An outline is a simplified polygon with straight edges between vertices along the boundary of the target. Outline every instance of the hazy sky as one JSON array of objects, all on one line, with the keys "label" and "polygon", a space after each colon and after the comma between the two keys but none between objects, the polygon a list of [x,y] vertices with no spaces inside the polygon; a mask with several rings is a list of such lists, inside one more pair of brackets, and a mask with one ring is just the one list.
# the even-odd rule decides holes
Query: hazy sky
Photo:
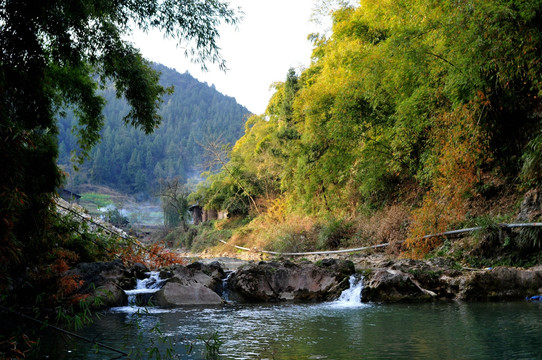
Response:
[{"label": "hazy sky", "polygon": [[272,94],[269,88],[273,82],[285,80],[289,68],[307,67],[310,63],[312,46],[306,37],[311,33],[319,31],[319,27],[310,20],[315,0],[231,0],[232,7],[241,7],[245,13],[243,21],[238,25],[238,30],[231,26],[221,27],[221,36],[218,42],[229,69],[225,74],[210,64],[208,72],[202,72],[198,65],[192,64],[184,55],[183,49],[178,49],[175,42],[164,40],[160,33],[135,33],[133,40],[146,59],[161,63],[182,73],[187,71],[199,80],[216,86],[217,90],[225,94],[236,98],[237,102],[245,106],[252,112],[258,114],[263,113]]}]

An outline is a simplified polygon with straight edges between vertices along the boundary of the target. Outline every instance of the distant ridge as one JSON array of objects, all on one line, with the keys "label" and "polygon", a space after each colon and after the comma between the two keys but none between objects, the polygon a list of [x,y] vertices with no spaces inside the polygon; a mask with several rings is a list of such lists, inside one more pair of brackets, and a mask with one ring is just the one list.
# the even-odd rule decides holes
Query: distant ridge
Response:
[{"label": "distant ridge", "polygon": [[[162,73],[160,83],[165,87],[174,86],[174,93],[165,97],[159,113],[162,117],[162,124],[152,135],[146,135],[138,130],[123,125],[122,118],[128,111],[128,105],[124,99],[116,99],[113,87],[108,88],[102,93],[108,104],[104,108],[105,121],[101,142],[92,150],[90,159],[81,167],[79,172],[71,175],[70,179],[71,185],[75,186],[81,183],[89,183],[108,186],[120,191],[132,194],[149,194],[159,178],[179,176],[186,178],[199,175],[203,158],[202,150],[198,143],[210,136],[222,135],[224,141],[233,144],[242,136],[246,118],[250,113],[247,108],[237,103],[235,98],[224,95],[216,90],[214,86],[200,82],[187,72],[182,74],[161,64],[153,64],[153,67]],[[76,140],[70,131],[77,123],[71,113],[59,120],[59,165],[64,166],[66,170],[72,172],[70,164],[70,153],[76,150]]]}]

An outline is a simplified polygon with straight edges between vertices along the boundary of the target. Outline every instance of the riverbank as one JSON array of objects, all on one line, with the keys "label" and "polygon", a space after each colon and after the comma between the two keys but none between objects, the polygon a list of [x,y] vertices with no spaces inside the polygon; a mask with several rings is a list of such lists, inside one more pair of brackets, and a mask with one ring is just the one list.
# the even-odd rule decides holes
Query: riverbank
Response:
[{"label": "riverbank", "polygon": [[[436,309],[455,312],[457,306],[463,309],[473,303],[527,304],[526,298],[542,294],[542,265],[524,269],[509,267],[499,267],[482,269],[462,268],[449,259],[439,258],[424,260],[395,259],[384,253],[375,253],[368,255],[353,254],[347,259],[320,258],[313,262],[306,259],[263,261],[246,261],[229,257],[200,259],[190,258],[194,262],[163,267],[151,274],[145,266],[138,264],[127,267],[120,261],[81,263],[69,273],[84,281],[88,303],[96,306],[106,318],[130,323],[136,316],[151,319],[163,316],[166,323],[177,324],[186,316],[190,320],[182,327],[190,327],[211,314],[220,314],[220,319],[211,316],[205,329],[215,329],[224,323],[223,318],[248,315],[256,308],[272,314],[270,319],[255,317],[254,321],[265,321],[268,327],[275,313],[295,309],[294,313],[330,309],[326,316],[335,318],[344,312],[343,305],[334,305],[344,292],[352,289],[353,279],[362,280],[362,286],[357,293],[351,316],[362,316],[364,309],[381,308],[384,304],[417,303],[415,307],[401,308],[400,313],[409,309],[425,309],[418,314],[429,314]],[[153,284],[151,291],[140,288],[140,284]],[[189,335],[197,338],[202,333],[194,332]],[[424,326],[436,326],[427,323],[423,320]],[[175,333],[176,329],[170,329],[167,333]],[[389,307],[387,311],[394,311],[395,307]],[[429,302],[435,307],[426,307]],[[530,310],[522,306],[521,311]],[[137,298],[129,300],[135,294]],[[452,310],[449,304],[455,304]]]},{"label": "riverbank", "polygon": [[[226,287],[230,296],[227,300],[263,303],[268,302],[319,301],[336,299],[348,286],[348,278],[355,273],[364,280],[361,301],[375,303],[462,301],[508,301],[521,300],[542,294],[542,266],[523,268],[501,266],[479,269],[461,267],[449,259],[437,258],[426,260],[394,259],[383,253],[364,256],[352,255],[348,259],[322,258],[312,262],[307,259],[262,261],[246,261],[229,257],[202,259],[192,258],[193,262],[184,265],[180,264],[157,269],[163,281],[162,289],[158,291],[155,303],[165,306],[199,305],[220,304]],[[106,307],[122,306],[127,304],[126,290],[132,289],[137,279],[145,277],[148,270],[141,264],[128,268],[118,262],[81,264],[72,273],[85,281],[85,290],[91,299],[108,294],[101,304]]]}]

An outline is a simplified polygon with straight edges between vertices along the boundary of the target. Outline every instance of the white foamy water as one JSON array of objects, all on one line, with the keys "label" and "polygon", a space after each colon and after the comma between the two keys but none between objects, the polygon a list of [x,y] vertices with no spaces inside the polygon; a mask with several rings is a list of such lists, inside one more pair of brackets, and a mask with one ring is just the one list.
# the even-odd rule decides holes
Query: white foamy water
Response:
[{"label": "white foamy water", "polygon": [[160,289],[159,288],[151,289],[144,288],[142,289],[138,289],[126,290],[124,291],[128,296],[142,294],[151,294],[156,292]]},{"label": "white foamy water", "polygon": [[153,294],[160,290],[164,281],[164,280],[160,278],[159,272],[148,272],[147,275],[150,277],[143,279],[138,279],[137,281],[136,288],[131,290],[125,290],[125,292],[128,297],[128,305],[136,305],[137,295],[146,294]]},{"label": "white foamy water", "polygon": [[361,292],[363,288],[363,279],[361,276],[359,277],[354,274],[350,277],[349,281],[350,287],[342,292],[342,293],[338,299],[332,303],[332,306],[337,307],[363,307],[368,305],[361,302]]},{"label": "white foamy water", "polygon": [[236,271],[230,271],[227,275],[222,281],[222,298],[227,301],[229,301],[229,292],[228,283],[231,277],[235,272]]},{"label": "white foamy water", "polygon": [[173,310],[163,308],[151,307],[143,307],[131,305],[129,306],[113,307],[109,309],[110,312],[115,313],[135,314],[137,313],[145,315],[152,314],[156,314],[169,313]]}]

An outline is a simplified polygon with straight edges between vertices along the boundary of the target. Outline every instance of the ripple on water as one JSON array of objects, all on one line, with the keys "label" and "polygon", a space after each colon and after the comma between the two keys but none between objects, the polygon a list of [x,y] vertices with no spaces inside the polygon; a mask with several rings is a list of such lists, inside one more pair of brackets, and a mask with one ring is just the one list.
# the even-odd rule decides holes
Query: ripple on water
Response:
[{"label": "ripple on water", "polygon": [[[224,359],[349,359],[360,358],[383,359],[431,359],[435,358],[446,359],[469,358],[483,359],[506,358],[540,358],[540,325],[542,321],[542,305],[529,303],[464,304],[460,303],[374,305],[351,302],[349,306],[337,301],[318,304],[240,304],[212,307],[190,307],[169,309],[128,307],[113,308],[99,320],[94,328],[84,329],[88,338],[94,338],[105,332],[130,336],[129,327],[122,326],[134,319],[134,313],[139,311],[142,315],[140,323],[144,330],[160,324],[164,336],[178,339],[176,349],[182,354],[188,341],[203,347],[200,337],[207,338],[216,332],[223,343],[219,348]],[[101,359],[89,350],[87,359]],[[195,355],[184,359],[199,359]]]},{"label": "ripple on water", "polygon": [[168,313],[172,311],[166,308],[152,307],[127,306],[123,306],[121,307],[114,307],[109,309],[109,312],[115,313],[119,313],[134,314],[138,313],[142,315],[149,314],[157,314]]}]

